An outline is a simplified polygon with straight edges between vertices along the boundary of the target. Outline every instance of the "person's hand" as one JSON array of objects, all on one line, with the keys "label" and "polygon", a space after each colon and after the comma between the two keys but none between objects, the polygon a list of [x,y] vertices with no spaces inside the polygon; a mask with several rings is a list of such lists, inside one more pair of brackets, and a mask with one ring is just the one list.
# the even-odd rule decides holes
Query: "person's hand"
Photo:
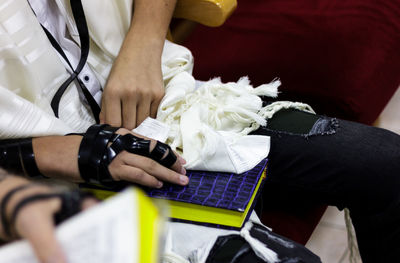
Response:
[{"label": "person's hand", "polygon": [[123,127],[131,130],[137,126],[145,119],[149,116],[155,118],[159,104],[164,95],[164,89],[161,70],[161,55],[162,47],[159,43],[153,44],[149,41],[131,34],[125,41],[114,63],[102,96],[102,100],[100,118],[100,122],[108,124],[115,127]]},{"label": "person's hand", "polygon": [[[169,168],[164,166],[150,158],[135,154],[123,151],[113,159],[108,168],[113,179],[117,181],[121,180],[151,187],[161,187],[163,182],[167,182],[180,185],[186,185],[188,180],[184,166],[185,160],[176,153],[177,159],[173,165]],[[76,182],[82,182],[80,175],[77,159],[80,145],[82,140],[82,136],[53,136],[37,138],[33,139],[33,148],[37,165],[41,173],[46,176]],[[145,138],[126,129],[122,128],[116,132],[122,135],[130,133],[138,137]],[[156,140],[151,140],[150,151],[152,151],[156,143]]]},{"label": "person's hand", "polygon": [[[55,228],[54,215],[61,210],[61,198],[55,196],[51,198],[33,201],[28,203],[20,208],[16,213],[14,218],[11,218],[18,205],[24,200],[40,195],[47,195],[56,193],[55,189],[42,185],[35,185],[24,179],[13,176],[9,177],[0,184],[2,195],[2,199],[10,191],[18,187],[25,186],[23,189],[16,191],[5,205],[5,216],[9,223],[8,226],[1,225],[0,234],[3,240],[11,241],[20,238],[25,238],[30,242],[39,261],[45,263],[49,262],[66,263],[66,256],[61,247],[59,242],[56,238],[55,233]],[[87,198],[82,201],[80,209],[84,210],[96,204],[96,200],[92,198]],[[10,235],[5,234],[5,227],[8,227]]]},{"label": "person's hand", "polygon": [[155,117],[157,112],[158,106],[164,95],[164,90],[161,69],[161,58],[165,39],[174,9],[176,4],[176,0],[135,0],[133,8],[134,11],[131,20],[131,24],[117,57],[114,63],[105,88],[103,93],[100,117],[100,121],[115,127],[123,127],[131,130],[137,126],[148,116]]},{"label": "person's hand", "polygon": [[[168,168],[149,158],[139,155],[130,153],[125,150],[117,155],[113,161],[110,164],[108,168],[113,178],[118,181],[122,180],[132,182],[149,187],[158,188],[162,187],[164,181],[180,185],[185,185],[190,181],[186,175],[186,171],[183,165],[187,162],[175,152],[177,159],[173,165],[169,168]],[[150,139],[134,133],[126,129],[122,128],[116,132],[122,135],[129,133],[142,138],[151,140],[150,148],[150,152],[153,150],[156,144],[156,140]],[[168,151],[164,154],[167,155]]]}]

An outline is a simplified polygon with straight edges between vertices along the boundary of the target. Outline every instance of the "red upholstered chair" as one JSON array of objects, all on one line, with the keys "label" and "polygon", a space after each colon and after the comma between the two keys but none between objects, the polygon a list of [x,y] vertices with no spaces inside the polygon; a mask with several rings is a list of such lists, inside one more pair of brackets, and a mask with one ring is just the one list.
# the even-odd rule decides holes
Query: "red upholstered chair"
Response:
[{"label": "red upholstered chair", "polygon": [[193,51],[195,59],[194,75],[200,79],[207,79],[213,76],[221,76],[224,81],[233,81],[246,74],[255,85],[270,81],[277,76],[283,81],[281,98],[303,101],[309,103],[320,113],[357,121],[369,124],[373,123],[396,90],[400,83],[400,2],[395,0],[382,1],[366,0],[334,1],[328,0],[239,0],[237,9],[221,28],[205,28],[199,25],[183,44]]},{"label": "red upholstered chair", "polygon": [[[239,0],[238,8],[222,27],[212,28],[197,26],[191,34],[183,43],[192,51],[195,58],[194,76],[198,79],[205,80],[215,76],[221,76],[224,81],[234,81],[247,74],[254,85],[265,83],[277,77],[282,80],[280,99],[285,99],[305,102],[311,104],[318,113],[371,124],[375,121],[399,85],[400,81],[400,2],[395,0],[382,1],[366,0],[334,1],[330,0]],[[276,232],[305,244],[326,207],[305,207],[295,210],[277,206],[264,214],[263,221]]]}]

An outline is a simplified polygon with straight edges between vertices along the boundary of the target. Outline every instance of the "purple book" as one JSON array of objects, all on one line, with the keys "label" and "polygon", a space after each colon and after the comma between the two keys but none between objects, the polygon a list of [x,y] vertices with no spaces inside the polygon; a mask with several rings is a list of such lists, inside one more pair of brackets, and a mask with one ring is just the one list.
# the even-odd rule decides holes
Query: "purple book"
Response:
[{"label": "purple book", "polygon": [[[252,169],[241,174],[228,173],[222,172],[188,171],[187,175],[190,179],[189,184],[185,186],[166,184],[160,189],[153,189],[146,191],[151,198],[168,199],[171,207],[171,218],[180,221],[189,221],[204,224],[209,224],[240,228],[247,219],[252,209],[258,193],[259,193],[266,174],[267,159],[264,159]],[[206,211],[209,213],[219,212],[223,214],[211,214],[215,217],[222,217],[215,220],[209,219],[208,221],[201,212]],[[227,222],[232,214],[233,217],[240,217],[240,222],[234,223]]]},{"label": "purple book", "polygon": [[[249,217],[253,208],[258,194],[259,194],[266,176],[267,159],[264,159],[252,169],[241,174],[220,172],[198,171],[188,170],[186,175],[190,178],[188,186],[181,186],[165,183],[163,187],[159,189],[144,189],[148,196],[155,199],[164,199],[168,201],[170,211],[169,216],[174,221],[180,221],[225,228],[241,228]],[[94,193],[98,198],[103,199],[126,187],[128,183],[123,183],[120,187],[113,190],[102,188],[98,186],[83,184],[81,187]]]}]

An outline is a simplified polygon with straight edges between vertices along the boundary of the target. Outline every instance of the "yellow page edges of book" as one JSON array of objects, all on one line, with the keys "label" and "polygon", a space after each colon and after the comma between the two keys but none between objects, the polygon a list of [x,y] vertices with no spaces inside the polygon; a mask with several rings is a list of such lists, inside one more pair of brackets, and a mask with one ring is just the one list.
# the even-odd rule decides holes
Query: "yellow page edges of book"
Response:
[{"label": "yellow page edges of book", "polygon": [[251,198],[244,211],[242,212],[225,209],[199,205],[195,204],[181,202],[168,200],[170,212],[171,217],[174,218],[191,221],[202,223],[206,223],[229,226],[230,227],[241,228],[249,212],[252,207],[254,200],[263,181],[266,177],[266,170],[265,168],[262,175],[261,175],[256,187],[252,194]]},{"label": "yellow page edges of book", "polygon": [[[243,212],[235,211],[227,209],[205,206],[177,201],[170,200],[166,200],[169,205],[169,217],[177,219],[191,221],[201,223],[221,225],[237,228],[241,228],[253,204],[254,200],[263,181],[266,177],[266,173],[267,169],[265,168],[253,192],[250,200]],[[115,192],[106,190],[88,188],[87,190],[91,191],[98,199],[105,199],[115,194]],[[158,198],[152,198],[150,199],[162,200]]]}]

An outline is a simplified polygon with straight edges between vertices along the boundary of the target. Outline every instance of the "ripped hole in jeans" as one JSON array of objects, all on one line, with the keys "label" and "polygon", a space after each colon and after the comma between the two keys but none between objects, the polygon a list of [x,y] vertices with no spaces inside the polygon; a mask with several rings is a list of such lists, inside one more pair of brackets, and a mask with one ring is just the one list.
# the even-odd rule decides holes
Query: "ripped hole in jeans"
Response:
[{"label": "ripped hole in jeans", "polygon": [[339,124],[337,119],[313,114],[294,109],[283,109],[276,113],[272,118],[267,121],[267,126],[262,128],[273,133],[279,133],[302,136],[307,138],[311,136],[324,135],[331,135],[336,133]]}]

